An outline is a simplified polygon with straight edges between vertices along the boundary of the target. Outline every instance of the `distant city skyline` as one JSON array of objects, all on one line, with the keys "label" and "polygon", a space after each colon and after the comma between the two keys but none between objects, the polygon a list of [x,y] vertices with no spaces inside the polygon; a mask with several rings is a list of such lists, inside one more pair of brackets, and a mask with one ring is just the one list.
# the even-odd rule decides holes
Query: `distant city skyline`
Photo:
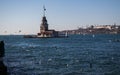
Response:
[{"label": "distant city skyline", "polygon": [[40,30],[41,18],[42,20],[43,14],[43,7],[45,4],[46,12],[46,17],[48,21],[49,27],[50,29],[54,29],[59,31],[64,30],[68,30],[77,29],[77,27],[84,27],[92,25],[110,25],[115,23],[118,25],[120,25],[120,4],[120,0],[0,0],[0,34],[37,34]]}]

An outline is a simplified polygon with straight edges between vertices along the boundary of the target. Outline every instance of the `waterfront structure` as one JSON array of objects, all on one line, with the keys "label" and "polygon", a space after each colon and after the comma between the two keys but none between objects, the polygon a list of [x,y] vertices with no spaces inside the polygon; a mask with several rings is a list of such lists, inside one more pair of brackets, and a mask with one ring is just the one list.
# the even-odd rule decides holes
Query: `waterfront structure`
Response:
[{"label": "waterfront structure", "polygon": [[45,15],[45,11],[46,11],[45,7],[43,7],[43,14],[42,21],[40,25],[40,32],[36,34],[38,35],[24,35],[24,38],[63,38],[68,37],[68,35],[64,33],[64,34],[54,30],[49,29],[49,26]]},{"label": "waterfront structure", "polygon": [[40,26],[40,33],[38,33],[38,37],[58,37],[58,32],[54,30],[49,30],[49,28],[45,14],[46,9],[45,8],[44,6],[44,14],[42,18],[42,22]]}]

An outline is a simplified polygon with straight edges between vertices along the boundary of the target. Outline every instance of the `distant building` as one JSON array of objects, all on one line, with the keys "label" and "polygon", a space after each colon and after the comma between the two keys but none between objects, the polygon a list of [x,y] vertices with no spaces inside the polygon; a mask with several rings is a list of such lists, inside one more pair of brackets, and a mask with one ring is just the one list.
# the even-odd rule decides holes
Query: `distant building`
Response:
[{"label": "distant building", "polygon": [[102,25],[98,26],[93,26],[94,29],[107,29],[111,30],[112,28],[112,26],[110,25]]}]

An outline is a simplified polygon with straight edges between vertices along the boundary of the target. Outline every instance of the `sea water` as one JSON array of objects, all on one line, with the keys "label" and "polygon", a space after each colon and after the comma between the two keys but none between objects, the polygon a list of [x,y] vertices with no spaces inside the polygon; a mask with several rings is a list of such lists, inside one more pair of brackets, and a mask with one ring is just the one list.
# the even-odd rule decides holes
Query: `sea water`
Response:
[{"label": "sea water", "polygon": [[94,35],[88,34],[90,35],[71,35],[67,38],[23,38],[23,36],[14,35],[10,35],[0,36],[0,40],[4,40],[5,44],[5,53],[4,62],[5,64],[8,68],[8,75],[120,75],[120,34],[100,34]]}]

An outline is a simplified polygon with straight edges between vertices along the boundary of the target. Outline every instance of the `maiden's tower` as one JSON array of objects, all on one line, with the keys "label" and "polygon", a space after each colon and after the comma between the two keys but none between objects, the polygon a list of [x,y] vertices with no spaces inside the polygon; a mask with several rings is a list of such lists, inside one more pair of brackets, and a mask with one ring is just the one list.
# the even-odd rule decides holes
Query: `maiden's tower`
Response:
[{"label": "maiden's tower", "polygon": [[54,30],[49,30],[49,28],[45,14],[46,9],[45,8],[44,6],[44,14],[42,18],[42,21],[40,27],[40,31],[37,36],[38,37],[58,37],[58,32]]},{"label": "maiden's tower", "polygon": [[23,37],[28,38],[53,38],[56,37],[54,38],[63,37],[67,37],[64,35],[59,35],[59,32],[54,30],[49,29],[49,25],[47,21],[45,13],[46,11],[45,7],[43,7],[43,13],[44,11],[42,19],[40,26],[40,32],[36,34],[38,35],[26,35]]}]

